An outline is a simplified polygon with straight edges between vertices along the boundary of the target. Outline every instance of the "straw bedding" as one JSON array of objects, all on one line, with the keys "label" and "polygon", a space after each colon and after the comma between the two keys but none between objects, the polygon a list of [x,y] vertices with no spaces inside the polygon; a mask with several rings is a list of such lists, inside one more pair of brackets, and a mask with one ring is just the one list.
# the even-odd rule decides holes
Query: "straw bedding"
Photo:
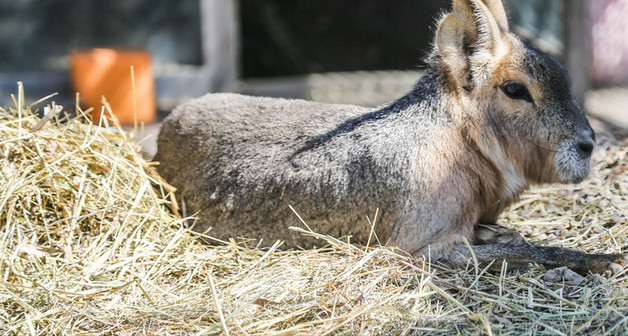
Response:
[{"label": "straw bedding", "polygon": [[[580,276],[558,270],[547,272],[542,267],[494,274],[472,265],[466,270],[449,270],[404,256],[389,248],[352,246],[344,241],[307,232],[328,241],[328,247],[315,250],[283,250],[279,242],[266,251],[248,248],[245,240],[220,242],[215,246],[204,246],[178,215],[172,199],[172,190],[155,172],[153,164],[144,160],[133,137],[117,127],[100,127],[87,122],[83,112],[76,108],[77,117],[67,117],[63,112],[38,126],[40,104],[27,109],[18,95],[15,108],[0,109],[0,332],[9,335],[147,335],[184,334],[207,335],[332,335],[503,334],[507,335],[628,334],[628,293],[625,270],[616,274]],[[535,243],[579,248],[588,252],[619,252],[627,246],[626,230],[628,207],[628,141],[610,141],[596,152],[594,176],[578,186],[553,186],[531,190],[500,221],[519,230]]]}]

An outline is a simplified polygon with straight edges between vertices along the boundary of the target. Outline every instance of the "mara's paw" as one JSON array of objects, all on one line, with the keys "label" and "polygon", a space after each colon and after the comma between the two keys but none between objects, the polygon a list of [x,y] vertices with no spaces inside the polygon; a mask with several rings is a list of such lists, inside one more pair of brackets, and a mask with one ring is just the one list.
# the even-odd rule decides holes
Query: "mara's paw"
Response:
[{"label": "mara's paw", "polygon": [[526,244],[525,240],[521,234],[516,231],[497,224],[478,224],[475,229],[475,243],[480,245],[495,244],[524,245]]},{"label": "mara's paw", "polygon": [[613,275],[618,274],[626,270],[626,266],[628,263],[628,255],[624,255],[621,257],[614,261],[609,263],[606,268],[607,272],[609,272]]},{"label": "mara's paw", "polygon": [[600,255],[605,259],[601,262],[595,262],[589,269],[591,272],[601,274],[610,274],[611,276],[625,271],[628,264],[628,255],[624,254],[609,254],[605,255]]}]

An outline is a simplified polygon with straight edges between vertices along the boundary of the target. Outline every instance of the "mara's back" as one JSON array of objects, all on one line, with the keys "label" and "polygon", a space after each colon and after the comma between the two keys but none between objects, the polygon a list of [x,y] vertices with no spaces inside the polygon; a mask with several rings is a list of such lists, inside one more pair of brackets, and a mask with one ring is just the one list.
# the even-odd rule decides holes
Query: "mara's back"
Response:
[{"label": "mara's back", "polygon": [[[434,132],[436,123],[444,124],[443,119],[435,115],[435,107],[425,109],[427,91],[423,88],[406,96],[403,104],[397,102],[381,108],[371,109],[349,105],[243,96],[234,94],[211,94],[179,106],[166,120],[160,138],[156,161],[162,161],[164,153],[168,153],[167,164],[160,167],[160,173],[174,186],[194,185],[194,192],[184,189],[176,191],[188,210],[201,212],[194,214],[198,219],[196,230],[202,231],[211,227],[210,235],[222,239],[238,236],[263,239],[263,246],[282,239],[289,246],[312,247],[315,240],[288,229],[292,226],[304,226],[288,206],[293,207],[313,230],[339,237],[351,235],[354,242],[366,243],[371,230],[367,216],[374,220],[375,211],[381,211],[375,233],[382,239],[390,237],[390,224],[398,220],[395,209],[404,206],[416,186],[410,185],[408,176],[412,173],[422,138]],[[190,166],[185,162],[202,162],[199,157],[211,159],[202,165]],[[409,122],[407,114],[418,114]],[[186,141],[172,141],[183,137]],[[408,127],[412,121],[417,127]],[[390,127],[380,127],[384,122]]]}]

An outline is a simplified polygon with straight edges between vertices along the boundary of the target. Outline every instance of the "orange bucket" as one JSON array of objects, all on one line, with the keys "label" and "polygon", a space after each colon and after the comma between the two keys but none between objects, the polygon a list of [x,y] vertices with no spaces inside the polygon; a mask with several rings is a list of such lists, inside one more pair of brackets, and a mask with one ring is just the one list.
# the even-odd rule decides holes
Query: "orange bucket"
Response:
[{"label": "orange bucket", "polygon": [[[155,88],[154,79],[150,65],[150,56],[146,51],[123,50],[97,48],[84,51],[73,51],[70,56],[70,64],[73,84],[75,89],[80,95],[83,104],[93,107],[101,106],[101,97],[104,96],[111,107],[112,111],[122,124],[133,124],[137,122],[144,122],[148,123],[154,121],[156,117]],[[100,109],[96,109],[92,114],[93,120],[97,122],[100,117]],[[131,66],[133,66],[134,81],[132,77]]]}]

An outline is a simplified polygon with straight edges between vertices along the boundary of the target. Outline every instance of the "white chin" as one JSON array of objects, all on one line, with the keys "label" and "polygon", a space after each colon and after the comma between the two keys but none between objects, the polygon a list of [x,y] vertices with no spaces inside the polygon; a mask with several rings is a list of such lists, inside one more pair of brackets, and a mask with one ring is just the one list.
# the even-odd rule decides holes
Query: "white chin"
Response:
[{"label": "white chin", "polygon": [[576,177],[572,178],[572,179],[569,183],[577,184],[581,182],[585,179],[586,179],[587,176],[583,176],[579,177]]},{"label": "white chin", "polygon": [[580,183],[588,177],[588,169],[586,172],[580,171],[579,172],[567,171],[563,169],[560,169],[558,176],[557,182],[565,184],[576,184]]},{"label": "white chin", "polygon": [[554,163],[557,168],[558,176],[559,181],[563,183],[579,183],[588,177],[590,170],[590,159],[584,160],[581,157],[577,152],[574,146],[568,141],[562,143],[554,158]]}]

